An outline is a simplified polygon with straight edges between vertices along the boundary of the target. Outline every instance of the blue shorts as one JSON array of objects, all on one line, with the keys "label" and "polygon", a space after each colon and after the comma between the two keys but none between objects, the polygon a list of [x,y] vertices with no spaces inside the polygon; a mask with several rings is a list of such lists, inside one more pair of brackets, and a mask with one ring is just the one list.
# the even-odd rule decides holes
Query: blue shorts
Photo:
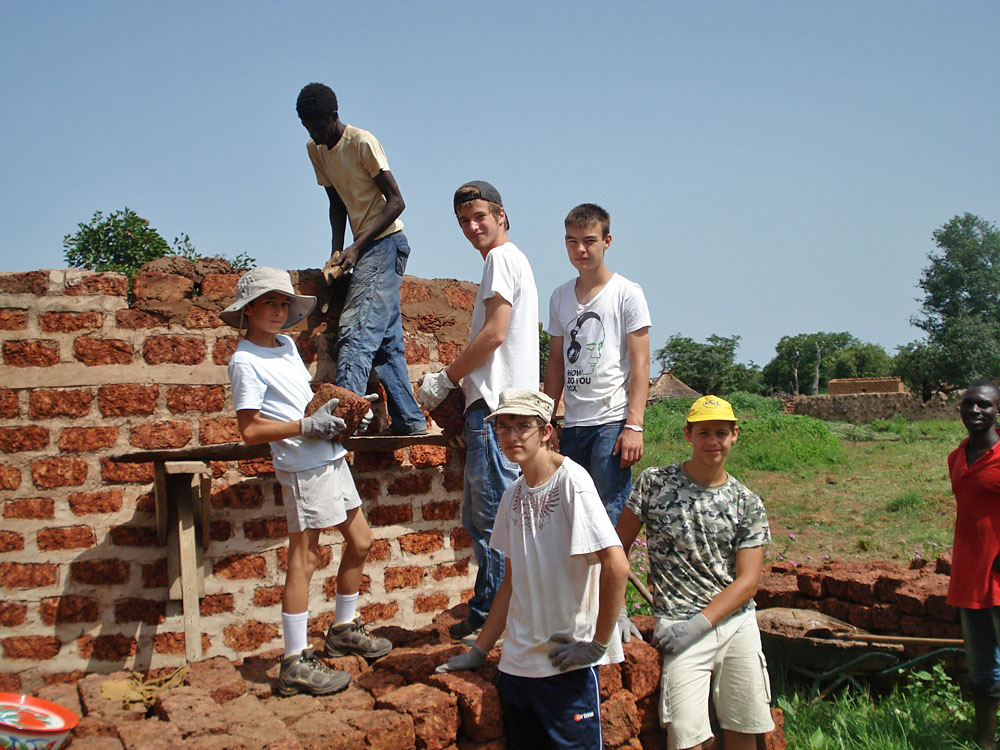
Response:
[{"label": "blue shorts", "polygon": [[520,750],[551,749],[595,750],[603,747],[600,706],[600,693],[597,667],[590,666],[543,678],[520,677],[500,672],[498,690],[503,715],[504,730],[507,747]]}]

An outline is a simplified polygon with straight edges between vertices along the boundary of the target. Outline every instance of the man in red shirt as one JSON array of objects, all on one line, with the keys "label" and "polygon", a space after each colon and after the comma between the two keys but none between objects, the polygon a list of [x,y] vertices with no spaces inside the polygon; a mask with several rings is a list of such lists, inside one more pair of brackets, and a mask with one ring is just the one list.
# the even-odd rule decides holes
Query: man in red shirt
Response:
[{"label": "man in red shirt", "polygon": [[948,456],[948,466],[957,508],[953,549],[953,561],[947,603],[959,609],[966,652],[966,660],[974,703],[976,723],[976,743],[985,750],[996,750],[997,709],[1000,704],[1000,553],[1000,437],[996,425],[1000,404],[1000,389],[992,380],[976,381],[964,393],[958,409],[969,436]]}]

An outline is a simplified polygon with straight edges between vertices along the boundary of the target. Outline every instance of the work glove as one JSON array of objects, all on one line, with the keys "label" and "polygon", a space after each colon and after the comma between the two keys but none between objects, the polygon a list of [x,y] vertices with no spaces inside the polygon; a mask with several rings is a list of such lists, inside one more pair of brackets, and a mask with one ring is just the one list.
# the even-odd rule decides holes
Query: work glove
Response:
[{"label": "work glove", "polygon": [[626,607],[624,604],[620,610],[618,621],[618,626],[620,633],[621,639],[623,643],[628,643],[634,635],[640,641],[644,640],[640,632],[633,622],[628,617]]},{"label": "work glove", "polygon": [[439,673],[477,669],[485,663],[487,653],[477,645],[473,644],[467,652],[457,655],[451,658],[438,666],[435,671]]},{"label": "work glove", "polygon": [[457,385],[450,380],[444,369],[440,371],[422,376],[418,382],[417,400],[424,409],[431,410],[435,409]]},{"label": "work glove", "polygon": [[699,613],[689,619],[668,626],[663,618],[658,619],[652,637],[652,645],[666,654],[676,654],[682,652],[704,635],[714,628],[703,614]]},{"label": "work glove", "polygon": [[[374,417],[374,413],[372,409],[369,409],[361,420],[357,431],[360,433],[366,433]],[[373,403],[379,399],[379,394],[369,394],[363,397],[370,403]]]},{"label": "work glove", "polygon": [[316,410],[311,416],[300,419],[301,436],[319,439],[332,440],[347,427],[345,421],[332,413],[339,403],[339,399],[333,398]]},{"label": "work glove", "polygon": [[550,650],[548,656],[553,665],[564,671],[573,667],[591,665],[601,659],[607,650],[607,644],[601,644],[595,640],[587,641],[577,640],[567,633],[557,633],[549,637]]}]

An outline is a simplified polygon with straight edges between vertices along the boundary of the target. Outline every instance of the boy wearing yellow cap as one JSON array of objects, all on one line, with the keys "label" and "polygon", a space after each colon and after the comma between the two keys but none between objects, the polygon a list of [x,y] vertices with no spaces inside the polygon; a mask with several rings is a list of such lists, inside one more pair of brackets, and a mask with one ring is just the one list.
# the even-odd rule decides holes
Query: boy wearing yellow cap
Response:
[{"label": "boy wearing yellow cap", "polygon": [[688,462],[646,469],[635,483],[616,528],[626,552],[645,523],[656,624],[651,642],[663,652],[660,707],[661,723],[669,727],[668,747],[673,750],[701,748],[712,736],[707,702],[711,693],[727,750],[754,750],[757,735],[774,729],[769,710],[770,688],[753,603],[763,562],[763,546],[771,540],[768,523],[761,499],[725,471],[725,461],[738,436],[737,419],[729,402],[711,395],[700,398],[691,406],[683,432],[693,451]]}]

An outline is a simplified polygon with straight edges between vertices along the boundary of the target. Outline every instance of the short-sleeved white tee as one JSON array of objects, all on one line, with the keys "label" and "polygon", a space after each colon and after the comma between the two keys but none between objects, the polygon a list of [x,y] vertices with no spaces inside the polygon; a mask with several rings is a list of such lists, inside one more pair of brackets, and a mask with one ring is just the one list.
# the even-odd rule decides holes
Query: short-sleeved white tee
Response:
[{"label": "short-sleeved white tee", "polygon": [[[503,551],[511,569],[512,592],[499,668],[505,673],[527,677],[547,677],[561,672],[548,658],[548,638],[555,633],[571,633],[577,640],[593,640],[599,608],[599,580],[601,567],[595,552],[621,544],[588,472],[569,458],[565,458],[551,478],[537,488],[529,488],[522,475],[506,489],[499,505],[490,542],[491,548]],[[620,634],[615,627],[607,652],[597,664],[617,663],[623,660]]]},{"label": "short-sleeved white tee", "polygon": [[[351,125],[346,125],[344,133],[332,149],[315,143],[310,137],[307,143],[307,150],[319,185],[334,188],[345,205],[353,234],[355,238],[375,222],[387,201],[374,179],[381,171],[390,171],[384,150],[377,138],[369,132]],[[379,239],[402,229],[404,223],[398,218],[374,239]]]},{"label": "short-sleeved white tee", "polygon": [[[311,378],[291,338],[280,333],[275,337],[280,346],[272,348],[258,346],[245,339],[241,340],[228,365],[235,410],[256,409],[264,418],[285,422],[301,419],[308,404],[314,395],[310,385]],[[294,472],[317,467],[345,455],[346,451],[340,443],[297,436],[270,443],[274,468],[289,472]]]},{"label": "short-sleeved white tee", "polygon": [[600,425],[625,420],[628,409],[628,388],[630,373],[626,335],[650,326],[651,320],[646,300],[639,285],[616,273],[586,305],[578,302],[575,290],[575,278],[557,288],[550,297],[547,333],[563,338],[565,427]]},{"label": "short-sleeved white tee", "polygon": [[512,305],[511,315],[504,341],[485,361],[462,379],[466,407],[483,398],[491,409],[498,408],[500,392],[512,388],[537,390],[539,382],[538,303],[537,292],[531,267],[525,255],[510,241],[489,251],[485,259],[483,274],[475,300],[469,337],[470,342],[483,329],[486,314],[484,301],[497,294]]}]

